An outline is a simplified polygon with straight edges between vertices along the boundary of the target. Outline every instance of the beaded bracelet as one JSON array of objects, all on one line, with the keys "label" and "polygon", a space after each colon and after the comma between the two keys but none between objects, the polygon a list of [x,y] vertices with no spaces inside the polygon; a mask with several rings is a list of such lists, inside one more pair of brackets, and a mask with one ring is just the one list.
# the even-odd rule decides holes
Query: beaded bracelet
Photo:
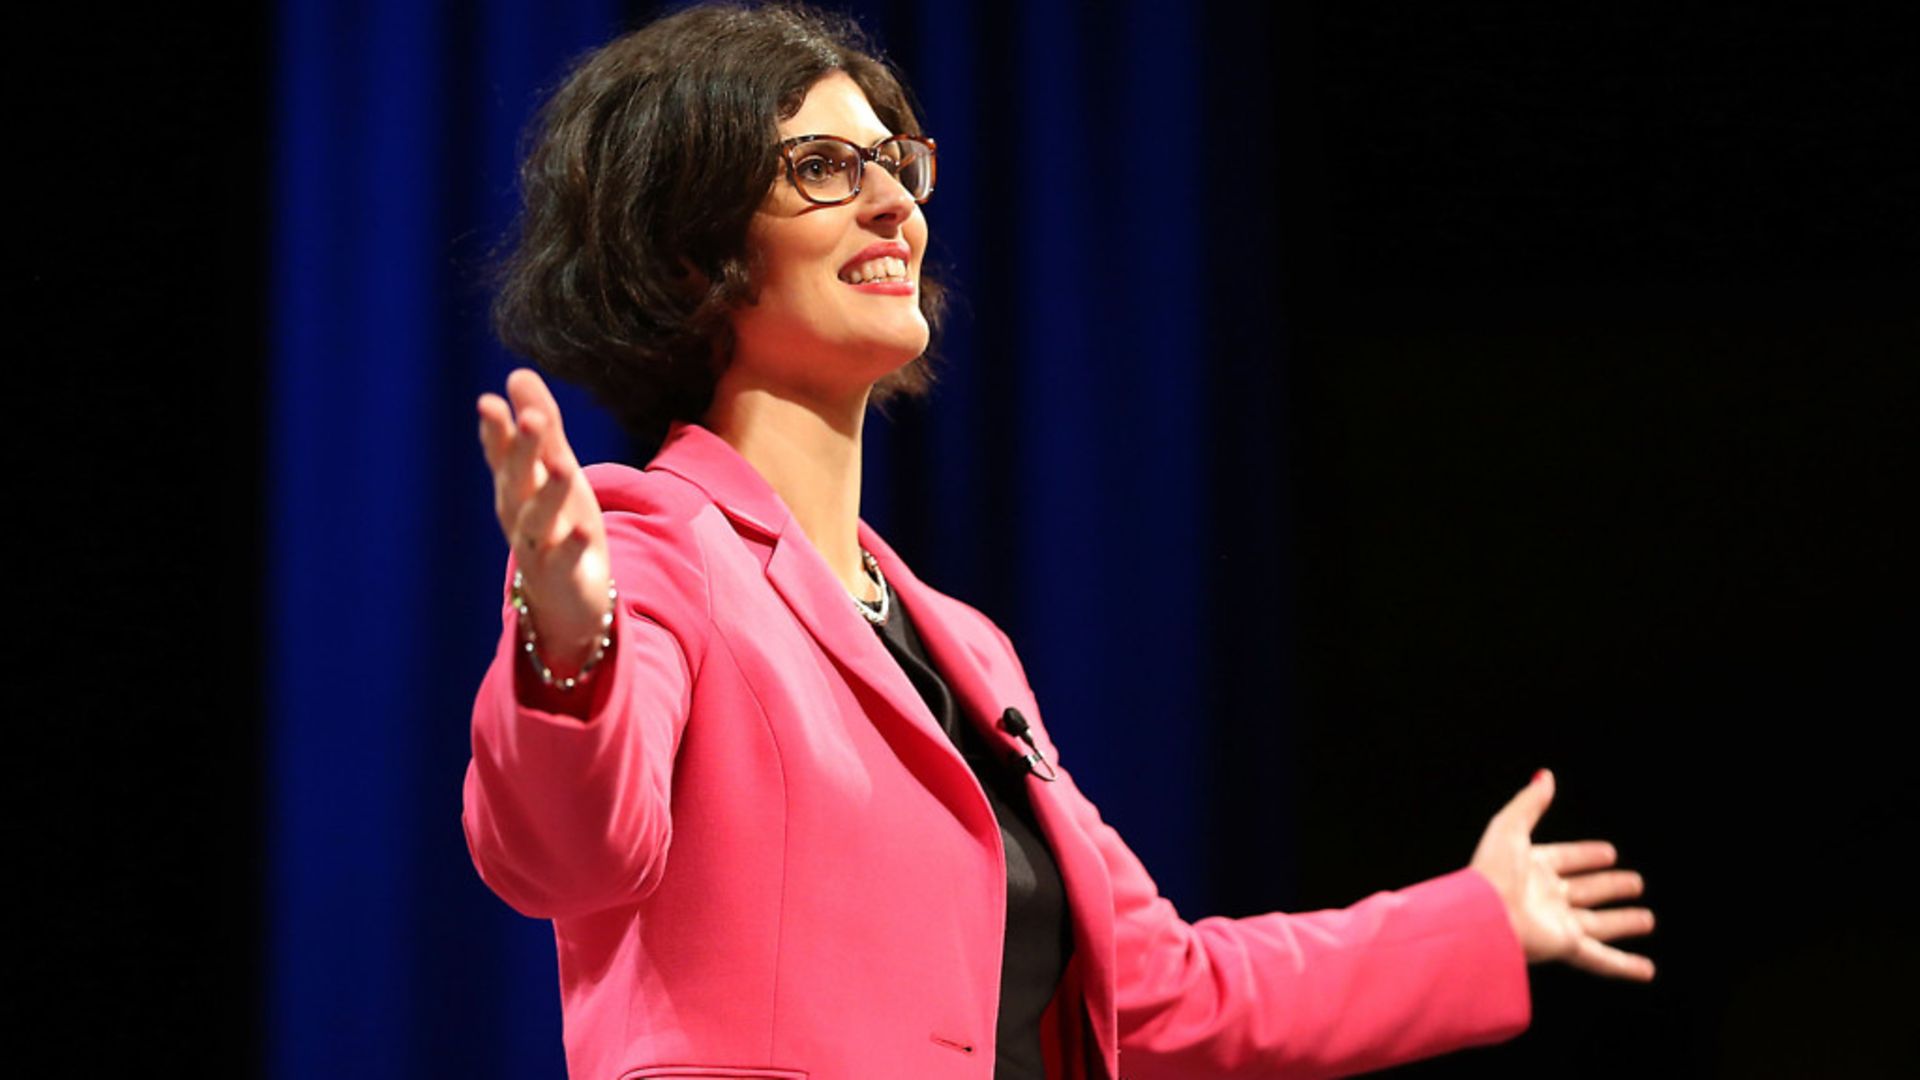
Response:
[{"label": "beaded bracelet", "polygon": [[513,577],[509,601],[517,612],[522,650],[543,684],[564,693],[584,684],[612,646],[611,629],[618,600],[617,587],[610,577],[608,588],[609,609],[601,618],[600,631],[592,652],[574,675],[561,678],[556,676],[540,657],[536,648],[537,637],[524,591],[522,573],[516,569]]}]

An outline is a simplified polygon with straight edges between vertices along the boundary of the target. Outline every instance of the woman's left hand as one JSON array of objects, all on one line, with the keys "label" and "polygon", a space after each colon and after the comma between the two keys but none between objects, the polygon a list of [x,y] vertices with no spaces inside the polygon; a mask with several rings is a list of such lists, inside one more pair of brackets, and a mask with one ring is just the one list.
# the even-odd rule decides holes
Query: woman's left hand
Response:
[{"label": "woman's left hand", "polygon": [[1551,774],[1543,769],[1489,823],[1470,864],[1491,882],[1506,904],[1509,919],[1530,963],[1559,960],[1598,975],[1644,981],[1654,978],[1654,964],[1646,957],[1614,948],[1604,942],[1650,933],[1654,923],[1652,912],[1644,907],[1597,909],[1601,905],[1640,896],[1645,885],[1637,872],[1615,869],[1616,849],[1604,840],[1534,845],[1530,835],[1552,799],[1555,785]]}]

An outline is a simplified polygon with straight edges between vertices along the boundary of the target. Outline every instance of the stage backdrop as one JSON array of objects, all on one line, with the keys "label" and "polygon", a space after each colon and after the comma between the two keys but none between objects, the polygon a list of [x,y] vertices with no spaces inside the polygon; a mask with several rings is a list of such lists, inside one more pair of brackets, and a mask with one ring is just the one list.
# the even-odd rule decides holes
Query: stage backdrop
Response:
[{"label": "stage backdrop", "polygon": [[[1662,967],[1649,988],[1536,969],[1534,1028],[1515,1043],[1407,1068],[1408,1076],[1909,1075],[1900,974],[1920,966],[1920,938],[1882,867],[1920,829],[1894,747],[1914,706],[1911,478],[1895,469],[1912,444],[1916,219],[1903,27],[1860,9],[1610,4],[1512,12],[1496,4],[901,2],[856,10],[915,86],[943,156],[932,249],[960,294],[934,398],[871,424],[865,512],[931,583],[984,609],[1013,635],[1070,767],[1187,916],[1332,906],[1460,866],[1488,815],[1539,765],[1555,767],[1561,793],[1538,838],[1608,837],[1648,879],[1662,929],[1642,946]],[[471,407],[512,365],[486,334],[486,264],[512,215],[515,135],[572,56],[655,12],[587,1],[343,4],[288,0],[275,34],[266,535],[265,1070],[273,1076],[560,1076],[557,983],[549,931],[494,900],[471,870],[458,824],[470,697],[495,640],[502,557]],[[245,366],[211,329],[243,293],[206,218],[253,224],[231,174],[188,183],[193,161],[230,161],[187,116],[230,117],[232,50],[168,24],[103,72],[129,80],[40,147],[85,212],[43,215],[91,283],[32,313],[76,389],[35,409],[89,408],[104,390],[120,396],[125,429],[81,476],[153,476],[113,490],[116,527],[92,530],[155,619],[133,636],[65,599],[22,609],[78,612],[81,638],[112,652],[80,681],[116,738],[82,740],[70,783],[29,753],[29,805],[70,806],[77,789],[99,823],[69,847],[112,878],[44,928],[98,984],[66,999],[133,1002],[155,1048],[238,1027],[253,984],[205,949],[255,939],[233,928],[253,820],[244,719],[157,725],[126,701],[247,702],[234,611],[202,596],[242,545],[209,511],[250,479],[222,472],[210,498],[181,500],[170,461],[227,462],[248,439],[202,388]],[[635,454],[578,396],[566,397],[570,431],[590,459]],[[131,206],[160,208],[178,224],[159,241],[121,227]],[[149,96],[172,75],[206,87],[176,111]],[[118,323],[109,365],[68,350]],[[101,121],[154,115],[132,148]],[[109,984],[96,958],[140,957]],[[103,741],[127,764],[102,772]]]},{"label": "stage backdrop", "polygon": [[[1101,8],[1044,0],[1017,4],[893,3],[852,9],[901,66],[941,147],[940,189],[928,208],[934,256],[959,292],[932,400],[870,425],[864,512],[931,584],[985,609],[1018,645],[1067,764],[1187,915],[1285,904],[1289,859],[1285,556],[1277,414],[1281,364],[1272,278],[1271,141],[1226,134],[1265,129],[1263,67],[1249,61],[1264,33],[1244,17],[1208,41],[1188,6],[1135,1]],[[504,553],[474,432],[473,400],[514,365],[487,332],[486,267],[513,214],[516,141],[540,98],[579,53],[654,12],[591,0],[355,4],[287,0],[278,29],[269,490],[268,1069],[274,1077],[558,1076],[563,1073],[551,930],[514,914],[485,889],[468,862],[459,821],[470,697],[493,648]],[[635,451],[581,396],[562,393],[570,433],[585,460],[632,458]],[[1261,850],[1226,861],[1214,820],[1226,811]]]}]

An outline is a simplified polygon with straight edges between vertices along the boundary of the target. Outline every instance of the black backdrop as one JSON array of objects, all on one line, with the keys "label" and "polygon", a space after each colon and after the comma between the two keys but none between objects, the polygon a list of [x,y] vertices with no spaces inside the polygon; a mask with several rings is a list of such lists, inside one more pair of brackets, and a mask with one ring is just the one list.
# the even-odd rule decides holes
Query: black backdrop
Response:
[{"label": "black backdrop", "polygon": [[[1739,1075],[1892,1074],[1912,1064],[1907,982],[1919,956],[1900,874],[1914,843],[1901,735],[1914,710],[1909,451],[1916,356],[1916,200],[1909,63],[1891,20],[1864,10],[1610,5],[1586,14],[1497,13],[1491,6],[1342,4],[1220,12],[1207,23],[1209,125],[1193,154],[1244,176],[1209,212],[1217,340],[1237,356],[1215,393],[1265,396],[1283,438],[1286,515],[1222,550],[1221,577],[1267,562],[1295,612],[1288,623],[1237,615],[1221,639],[1276,675],[1216,689],[1225,715],[1214,798],[1245,833],[1215,839],[1228,852],[1265,828],[1293,838],[1288,865],[1231,864],[1215,890],[1234,914],[1278,893],[1312,908],[1440,870],[1415,853],[1471,848],[1478,821],[1541,763],[1556,767],[1564,793],[1544,833],[1609,835],[1650,879],[1661,980],[1645,990],[1538,972],[1535,1029],[1513,1045],[1414,1067],[1431,1075],[1636,1072]],[[35,181],[20,356],[32,374],[14,413],[30,477],[15,520],[26,649],[16,652],[28,740],[14,768],[30,862],[29,984],[56,1025],[32,1028],[66,1053],[139,1050],[214,1074],[250,1074],[260,1059],[259,507],[269,25],[242,19],[207,27],[93,13],[62,28],[31,68],[24,162]],[[1279,806],[1245,764],[1264,748],[1293,761],[1292,797]],[[1248,465],[1246,432],[1218,431],[1214,451],[1223,485]],[[1258,719],[1278,694],[1296,718],[1285,733]]]}]

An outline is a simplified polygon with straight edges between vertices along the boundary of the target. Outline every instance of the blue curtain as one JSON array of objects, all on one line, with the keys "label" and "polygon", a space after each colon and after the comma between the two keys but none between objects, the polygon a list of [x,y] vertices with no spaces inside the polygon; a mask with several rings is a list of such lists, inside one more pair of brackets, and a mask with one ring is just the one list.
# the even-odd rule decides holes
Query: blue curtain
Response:
[{"label": "blue curtain", "polygon": [[[1283,572],[1273,539],[1284,501],[1271,427],[1271,337],[1247,331],[1244,295],[1259,294],[1266,253],[1245,250],[1260,214],[1244,185],[1248,150],[1216,152],[1218,82],[1206,62],[1220,46],[1189,6],[1138,2],[1100,8],[1052,1],[1001,5],[876,3],[852,9],[902,66],[942,147],[941,191],[929,207],[935,253],[961,294],[934,396],[871,425],[865,514],[934,585],[983,607],[1015,638],[1069,766],[1189,917],[1225,902],[1272,904],[1288,858],[1282,813],[1261,823],[1260,875],[1226,865],[1251,784],[1263,806],[1281,805],[1285,761],[1249,769],[1244,750],[1284,750]],[[472,399],[513,365],[486,332],[485,263],[513,215],[515,139],[570,58],[651,13],[601,0],[492,0],[472,6],[287,0],[279,21],[269,507],[268,1071],[277,1077],[560,1076],[563,1072],[551,931],[493,899],[470,867],[458,826],[470,696],[492,651],[502,547],[474,434]],[[579,394],[564,395],[570,431],[586,459],[627,457],[625,440]]]}]

